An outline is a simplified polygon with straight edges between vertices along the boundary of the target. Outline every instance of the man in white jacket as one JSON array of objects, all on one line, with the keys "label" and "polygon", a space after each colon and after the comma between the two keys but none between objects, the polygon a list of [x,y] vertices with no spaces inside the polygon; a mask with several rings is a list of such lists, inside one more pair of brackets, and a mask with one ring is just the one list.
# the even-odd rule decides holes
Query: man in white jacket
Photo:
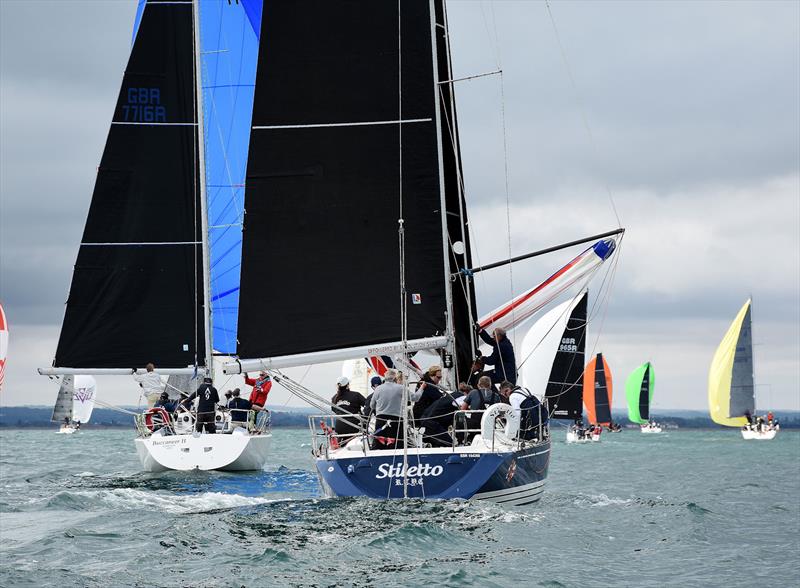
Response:
[{"label": "man in white jacket", "polygon": [[133,373],[134,380],[138,382],[143,391],[148,403],[148,407],[152,408],[165,388],[165,384],[155,370],[154,364],[148,363],[146,366],[146,374],[141,374]]}]

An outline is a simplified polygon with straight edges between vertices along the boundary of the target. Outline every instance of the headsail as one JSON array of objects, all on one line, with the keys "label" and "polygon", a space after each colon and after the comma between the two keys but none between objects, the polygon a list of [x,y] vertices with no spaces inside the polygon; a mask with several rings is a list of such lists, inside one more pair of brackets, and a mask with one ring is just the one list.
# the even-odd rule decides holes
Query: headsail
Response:
[{"label": "headsail", "polygon": [[70,375],[66,375],[62,378],[61,382],[51,418],[51,422],[64,422],[65,419],[71,420],[72,418],[74,387],[74,380],[75,376]]},{"label": "headsail", "polygon": [[524,337],[521,348],[521,374],[524,385],[539,397],[543,394],[548,398],[551,416],[560,419],[578,419],[582,413],[584,356],[588,298],[588,291],[572,299],[555,307],[534,323]]},{"label": "headsail", "polygon": [[198,148],[194,72],[193,7],[191,3],[149,0],[143,6],[96,182],[72,281],[54,366],[66,368],[138,368],[153,360],[161,368],[181,368],[204,363],[202,224],[197,177]]},{"label": "headsail", "polygon": [[[309,354],[306,362],[316,361],[315,352],[380,346],[402,340],[399,278],[401,271],[397,220],[402,217],[405,236],[404,272],[406,285],[407,339],[426,343],[448,335],[449,261],[446,252],[449,228],[443,208],[452,206],[441,190],[449,185],[441,156],[439,62],[435,54],[433,3],[404,3],[400,12],[394,3],[340,3],[294,2],[263,5],[260,51],[247,173],[237,355],[249,359]],[[350,287],[342,277],[342,267],[363,267],[368,287]],[[454,330],[470,333],[469,313],[463,312],[455,318],[464,322]],[[265,285],[266,271],[272,280]]]},{"label": "headsail", "polygon": [[631,422],[639,424],[645,424],[649,422],[650,418],[650,404],[654,390],[655,380],[653,368],[651,362],[646,362],[631,373],[626,382],[626,396],[628,408],[628,417]]},{"label": "headsail", "polygon": [[751,315],[751,301],[749,298],[742,307],[725,335],[716,351],[711,364],[708,380],[708,393],[710,414],[714,422],[723,425],[740,427],[745,425],[747,420],[744,416],[746,413],[753,414],[755,409]]},{"label": "headsail", "polygon": [[74,378],[74,389],[72,399],[72,420],[79,423],[84,424],[88,423],[91,417],[95,402],[96,396],[96,380],[91,376],[79,375]]},{"label": "headsail", "polygon": [[612,395],[612,379],[610,369],[602,354],[598,353],[585,368],[584,379],[584,403],[586,407],[589,422],[593,424],[609,425],[612,421],[611,413]]}]

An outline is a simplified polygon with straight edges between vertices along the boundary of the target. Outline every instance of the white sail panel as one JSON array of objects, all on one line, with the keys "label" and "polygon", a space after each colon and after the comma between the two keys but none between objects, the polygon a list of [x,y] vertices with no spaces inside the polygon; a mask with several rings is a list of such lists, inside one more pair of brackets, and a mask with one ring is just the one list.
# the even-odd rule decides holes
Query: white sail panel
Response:
[{"label": "white sail panel", "polygon": [[73,406],[72,401],[74,390],[74,376],[70,375],[66,375],[62,379],[51,418],[51,422],[63,422],[66,418],[71,420]]},{"label": "white sail panel", "polygon": [[83,375],[79,375],[74,378],[72,401],[72,420],[84,424],[89,422],[94,407],[96,391],[96,380],[91,376]]}]

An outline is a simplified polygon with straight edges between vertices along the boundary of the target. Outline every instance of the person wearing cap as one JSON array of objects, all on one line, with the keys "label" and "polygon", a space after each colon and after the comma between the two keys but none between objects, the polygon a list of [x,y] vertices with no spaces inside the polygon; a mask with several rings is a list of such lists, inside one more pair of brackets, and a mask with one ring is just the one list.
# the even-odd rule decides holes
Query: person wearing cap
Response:
[{"label": "person wearing cap", "polygon": [[265,371],[261,371],[259,377],[256,379],[249,377],[249,374],[245,373],[245,384],[253,387],[249,399],[252,406],[252,410],[259,411],[263,410],[266,404],[267,398],[272,386],[272,382],[269,374]]},{"label": "person wearing cap", "polygon": [[196,397],[198,399],[196,425],[196,431],[212,434],[216,433],[215,416],[216,406],[219,402],[219,397],[218,392],[212,383],[212,377],[205,377],[203,383],[182,403],[188,408]]},{"label": "person wearing cap", "polygon": [[417,387],[417,391],[420,395],[414,404],[413,409],[413,414],[416,426],[425,426],[421,421],[423,412],[442,396],[443,390],[439,385],[442,378],[442,368],[437,365],[429,366]]},{"label": "person wearing cap", "polygon": [[464,397],[461,393],[452,393],[445,391],[440,398],[433,402],[422,414],[422,425],[424,429],[423,441],[434,447],[448,447],[453,445],[454,438],[451,434],[451,429],[454,423],[454,417]]},{"label": "person wearing cap", "polygon": [[[403,394],[404,386],[399,383],[403,378],[396,369],[387,369],[384,375],[384,383],[377,387],[374,392],[370,403],[371,411],[376,415],[375,430],[375,435],[372,446],[373,449],[393,449],[397,447],[403,447],[403,440],[399,438],[402,434],[400,423],[403,412]],[[414,401],[419,399],[421,392],[417,390],[409,395],[409,400]],[[381,439],[392,439],[388,443]]]},{"label": "person wearing cap", "polygon": [[343,376],[337,380],[337,393],[331,398],[331,403],[334,413],[349,416],[346,418],[336,418],[334,425],[334,429],[339,439],[340,444],[346,443],[351,437],[360,433],[360,413],[365,403],[364,397],[360,394],[349,389],[349,379]]},{"label": "person wearing cap", "polygon": [[247,422],[248,412],[251,408],[250,400],[240,397],[240,388],[236,388],[230,392],[232,397],[228,403],[228,407],[230,411],[231,418],[231,422],[236,424],[242,426]]},{"label": "person wearing cap", "polygon": [[171,400],[168,393],[165,391],[161,393],[161,394],[158,400],[154,405],[155,408],[162,408],[170,413],[174,412],[177,408],[179,404],[178,400]]},{"label": "person wearing cap", "polygon": [[368,422],[372,413],[371,410],[371,400],[374,393],[375,389],[383,383],[383,379],[379,376],[375,375],[370,380],[370,394],[366,397],[364,406],[362,410],[362,414],[366,420]]}]

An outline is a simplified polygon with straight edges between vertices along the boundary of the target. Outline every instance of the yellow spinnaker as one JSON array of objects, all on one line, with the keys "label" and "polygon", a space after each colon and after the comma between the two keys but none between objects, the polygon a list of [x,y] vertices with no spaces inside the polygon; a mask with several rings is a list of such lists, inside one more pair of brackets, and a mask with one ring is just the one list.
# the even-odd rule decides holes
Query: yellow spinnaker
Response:
[{"label": "yellow spinnaker", "polygon": [[709,370],[708,387],[709,411],[714,422],[722,425],[734,427],[743,427],[747,421],[745,417],[730,417],[729,412],[732,374],[734,358],[742,324],[752,301],[748,299],[739,312],[725,335],[716,351]]}]

